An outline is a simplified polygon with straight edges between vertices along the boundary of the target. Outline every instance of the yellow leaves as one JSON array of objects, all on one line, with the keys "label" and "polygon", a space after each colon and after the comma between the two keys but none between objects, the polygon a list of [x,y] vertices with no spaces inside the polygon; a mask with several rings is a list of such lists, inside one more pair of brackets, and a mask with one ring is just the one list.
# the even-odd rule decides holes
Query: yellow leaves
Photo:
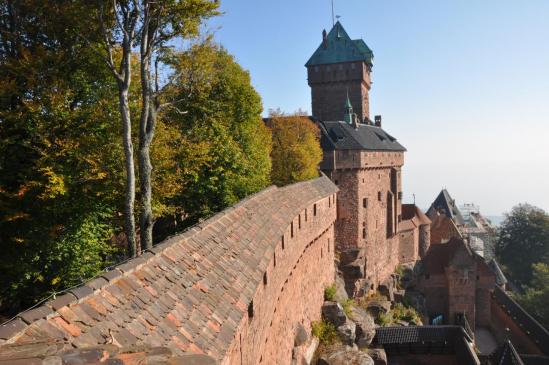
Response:
[{"label": "yellow leaves", "polygon": [[44,190],[39,196],[40,199],[52,199],[60,195],[64,195],[67,191],[65,185],[64,177],[55,173],[51,167],[46,167],[39,170],[47,179],[47,182],[44,188]]},{"label": "yellow leaves", "polygon": [[29,214],[22,212],[17,212],[5,218],[5,221],[10,222],[12,222],[20,219],[24,219],[29,217]]},{"label": "yellow leaves", "polygon": [[54,277],[51,281],[51,285],[55,285],[59,283],[61,280],[62,279],[58,276]]}]

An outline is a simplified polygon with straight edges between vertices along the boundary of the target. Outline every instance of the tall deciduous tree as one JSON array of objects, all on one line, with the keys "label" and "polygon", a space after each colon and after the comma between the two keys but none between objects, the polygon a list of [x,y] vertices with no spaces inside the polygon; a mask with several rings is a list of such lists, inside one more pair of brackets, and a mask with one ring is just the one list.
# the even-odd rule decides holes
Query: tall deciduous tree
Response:
[{"label": "tall deciduous tree", "polygon": [[300,115],[285,116],[279,112],[272,113],[267,123],[272,132],[273,148],[271,155],[272,163],[271,179],[274,184],[281,186],[300,181],[311,179],[318,176],[318,166],[322,158],[322,150],[319,142],[320,132],[318,128],[308,117]]},{"label": "tall deciduous tree", "polygon": [[[152,0],[142,0],[141,9],[142,22],[140,32],[140,59],[142,103],[139,132],[139,148],[138,152],[139,162],[141,205],[140,235],[143,248],[152,248],[153,213],[152,208],[152,190],[151,179],[152,167],[150,155],[151,146],[154,136],[158,115],[162,108],[177,103],[177,99],[162,103],[161,99],[165,95],[164,88],[169,88],[174,80],[178,78],[177,74],[172,75],[169,82],[161,89],[159,85],[158,72],[159,65],[171,42],[194,36],[198,34],[200,26],[205,19],[217,14],[218,2],[209,0],[166,0],[160,1]],[[155,75],[152,74],[152,59],[155,59]]]},{"label": "tall deciduous tree", "polygon": [[509,276],[519,284],[528,285],[532,278],[532,265],[536,263],[544,263],[549,264],[549,215],[541,209],[527,204],[520,204],[512,209],[501,226],[498,239],[496,243],[496,254],[500,262],[504,265]]},{"label": "tall deciduous tree", "polygon": [[[103,36],[103,44],[105,52],[104,60],[115,79],[117,84],[120,118],[123,132],[122,141],[124,148],[126,177],[125,196],[125,230],[127,241],[128,256],[133,257],[139,253],[136,241],[134,210],[135,200],[135,178],[134,155],[132,136],[132,128],[130,106],[130,90],[132,78],[132,63],[133,47],[136,41],[136,33],[140,15],[140,9],[137,1],[118,1],[114,0],[111,8],[107,6],[111,2],[99,1],[99,23],[101,32]],[[117,62],[115,54],[116,49],[120,51],[121,56]]]}]

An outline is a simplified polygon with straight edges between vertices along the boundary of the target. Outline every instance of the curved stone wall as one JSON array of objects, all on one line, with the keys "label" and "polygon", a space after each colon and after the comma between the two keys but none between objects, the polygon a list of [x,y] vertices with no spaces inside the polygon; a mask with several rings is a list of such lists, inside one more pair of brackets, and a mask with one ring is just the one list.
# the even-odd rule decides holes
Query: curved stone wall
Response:
[{"label": "curved stone wall", "polygon": [[141,346],[145,348],[165,347],[175,354],[193,353],[206,354],[222,364],[290,364],[296,327],[299,323],[309,331],[311,321],[319,319],[324,288],[334,280],[333,224],[336,218],[335,203],[337,188],[324,176],[317,179],[281,188],[271,187],[218,214],[197,226],[156,246],[150,251],[39,307],[21,314],[12,321],[0,327],[0,353],[13,346],[34,343],[56,343],[57,352],[108,344],[124,347]]}]

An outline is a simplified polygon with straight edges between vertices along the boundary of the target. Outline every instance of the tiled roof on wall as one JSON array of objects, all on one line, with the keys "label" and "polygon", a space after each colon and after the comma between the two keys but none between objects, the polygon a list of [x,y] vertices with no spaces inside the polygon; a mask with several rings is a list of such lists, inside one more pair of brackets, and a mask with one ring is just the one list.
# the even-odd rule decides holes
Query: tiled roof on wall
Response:
[{"label": "tiled roof on wall", "polygon": [[108,344],[124,347],[138,345],[146,347],[167,347],[177,355],[184,352],[205,353],[218,360],[224,356],[263,276],[275,248],[293,218],[310,205],[337,192],[337,188],[325,175],[316,179],[280,188],[270,187],[248,198],[181,234],[168,239],[142,255],[39,307],[23,313],[15,319],[0,327],[0,352],[11,343],[29,343],[54,342],[64,344],[57,351]]}]

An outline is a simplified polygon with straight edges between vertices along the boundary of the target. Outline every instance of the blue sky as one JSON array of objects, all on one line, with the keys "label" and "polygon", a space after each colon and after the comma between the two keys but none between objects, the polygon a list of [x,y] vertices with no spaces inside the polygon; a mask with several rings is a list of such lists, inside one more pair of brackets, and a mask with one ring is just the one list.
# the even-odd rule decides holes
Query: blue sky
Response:
[{"label": "blue sky", "polygon": [[[512,1],[506,0],[335,0],[335,12],[352,39],[363,38],[375,54],[371,95],[371,115],[383,114],[384,128],[408,148],[404,169],[404,199],[410,202],[414,193],[418,206],[426,208],[442,188],[446,187],[459,204],[475,202],[486,215],[499,215],[520,202],[527,202],[549,210],[549,0]],[[310,90],[307,84],[304,64],[320,43],[322,29],[331,29],[331,0],[226,0],[221,2],[224,15],[210,22],[209,29],[215,32],[216,40],[225,46],[251,74],[253,84],[262,96],[265,110],[276,107],[291,113],[301,108],[310,112]]]}]

